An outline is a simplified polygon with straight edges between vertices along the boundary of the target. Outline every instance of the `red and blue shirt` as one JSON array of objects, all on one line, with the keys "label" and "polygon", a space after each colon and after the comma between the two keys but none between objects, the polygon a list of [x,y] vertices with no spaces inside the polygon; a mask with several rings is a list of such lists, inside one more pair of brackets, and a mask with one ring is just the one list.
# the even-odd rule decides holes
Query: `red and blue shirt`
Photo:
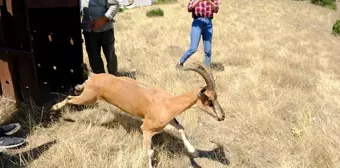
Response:
[{"label": "red and blue shirt", "polygon": [[212,8],[209,2],[207,2],[208,0],[200,2],[193,8],[192,4],[196,1],[198,0],[190,0],[188,4],[188,12],[192,12],[193,19],[194,18],[202,17],[206,18],[210,18],[212,19],[214,14],[212,13],[217,13],[219,10],[219,5],[218,0],[211,0],[215,5],[216,6],[215,10],[212,10]]}]

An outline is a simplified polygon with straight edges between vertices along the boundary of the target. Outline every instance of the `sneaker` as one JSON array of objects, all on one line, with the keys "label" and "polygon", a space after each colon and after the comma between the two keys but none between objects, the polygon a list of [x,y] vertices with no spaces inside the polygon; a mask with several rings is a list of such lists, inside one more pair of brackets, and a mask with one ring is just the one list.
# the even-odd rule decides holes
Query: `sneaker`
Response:
[{"label": "sneaker", "polygon": [[9,123],[11,124],[7,124],[0,126],[0,135],[11,135],[15,133],[19,130],[20,130],[21,126],[19,123]]},{"label": "sneaker", "polygon": [[23,145],[25,143],[25,139],[17,137],[0,137],[0,149],[5,149],[17,147]]},{"label": "sneaker", "polygon": [[178,62],[176,65],[176,69],[178,70],[182,70],[183,68],[183,63]]}]

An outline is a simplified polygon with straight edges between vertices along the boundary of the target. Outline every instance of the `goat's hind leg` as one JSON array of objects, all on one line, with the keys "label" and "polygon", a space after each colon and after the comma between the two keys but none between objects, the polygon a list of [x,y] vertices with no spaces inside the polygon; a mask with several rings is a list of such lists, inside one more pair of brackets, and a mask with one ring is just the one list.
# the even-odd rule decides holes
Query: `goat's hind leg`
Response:
[{"label": "goat's hind leg", "polygon": [[84,82],[83,84],[79,84],[74,87],[74,89],[76,93],[80,93],[84,90],[85,84]]},{"label": "goat's hind leg", "polygon": [[91,90],[87,90],[85,88],[83,92],[81,95],[77,96],[68,96],[67,98],[60,102],[52,106],[51,110],[54,111],[60,110],[63,107],[68,104],[79,105],[89,105],[94,104],[97,100],[97,96],[95,92]]},{"label": "goat's hind leg", "polygon": [[85,85],[87,81],[87,79],[85,82],[81,84],[77,84],[74,88],[74,92],[78,95],[82,93],[85,87]]},{"label": "goat's hind leg", "polygon": [[169,123],[173,126],[180,132],[182,139],[188,151],[192,156],[197,157],[199,156],[199,154],[195,148],[189,141],[187,138],[187,137],[184,131],[184,127],[175,119],[174,119]]}]

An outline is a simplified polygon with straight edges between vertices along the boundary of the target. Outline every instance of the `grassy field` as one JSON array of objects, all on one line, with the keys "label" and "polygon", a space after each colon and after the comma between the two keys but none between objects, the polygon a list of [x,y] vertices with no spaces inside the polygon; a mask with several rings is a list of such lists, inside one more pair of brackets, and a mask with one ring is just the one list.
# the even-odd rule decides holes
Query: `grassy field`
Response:
[{"label": "grassy field", "polygon": [[[155,150],[159,160],[158,167],[186,167],[198,165],[205,168],[235,167],[239,168],[246,167],[285,167],[325,167],[338,168],[340,164],[340,51],[340,38],[331,35],[332,26],[339,17],[339,12],[311,4],[307,1],[275,0],[268,1],[262,0],[229,0],[220,2],[220,12],[214,17],[213,62],[225,66],[223,71],[214,71],[217,87],[219,101],[227,113],[226,120],[219,123],[198,109],[189,109],[178,117],[179,122],[183,124],[192,144],[202,152],[205,157],[190,159],[187,154],[178,132],[170,130],[154,138]],[[30,142],[25,148],[7,151],[1,156],[1,167],[17,167],[24,166],[38,168],[68,168],[105,167],[136,168],[147,166],[147,154],[143,148],[142,135],[139,128],[141,123],[120,114],[117,108],[102,102],[97,106],[81,110],[68,107],[53,118],[32,106],[24,105],[20,108],[21,114],[12,113],[16,110],[10,102],[2,100],[0,106],[1,123],[12,117],[24,125],[22,132],[28,132],[27,138]],[[195,72],[180,72],[175,70],[175,64],[189,46],[190,27],[192,19],[186,8],[187,0],[179,0],[177,3],[125,10],[117,15],[115,24],[116,46],[120,71],[137,70],[137,80],[164,88],[174,95],[178,95],[195,87],[204,85],[204,80]],[[158,7],[164,10],[164,16],[150,18],[145,15],[147,11]],[[198,52],[187,62],[203,61],[203,46],[201,41]]]}]

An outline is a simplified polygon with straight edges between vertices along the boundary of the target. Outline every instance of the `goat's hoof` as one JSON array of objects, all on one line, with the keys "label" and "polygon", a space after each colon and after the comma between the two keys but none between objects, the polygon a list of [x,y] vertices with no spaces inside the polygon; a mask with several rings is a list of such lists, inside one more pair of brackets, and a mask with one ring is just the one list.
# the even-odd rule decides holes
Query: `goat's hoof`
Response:
[{"label": "goat's hoof", "polygon": [[192,151],[189,151],[190,154],[194,157],[198,157],[199,156],[199,152],[196,150]]},{"label": "goat's hoof", "polygon": [[75,90],[79,92],[80,91],[82,90],[82,85],[76,85],[75,88]]},{"label": "goat's hoof", "polygon": [[149,163],[149,168],[156,168],[156,165],[151,164],[151,166]]},{"label": "goat's hoof", "polygon": [[59,110],[58,105],[53,105],[50,110],[56,112],[54,111],[58,111]]}]

